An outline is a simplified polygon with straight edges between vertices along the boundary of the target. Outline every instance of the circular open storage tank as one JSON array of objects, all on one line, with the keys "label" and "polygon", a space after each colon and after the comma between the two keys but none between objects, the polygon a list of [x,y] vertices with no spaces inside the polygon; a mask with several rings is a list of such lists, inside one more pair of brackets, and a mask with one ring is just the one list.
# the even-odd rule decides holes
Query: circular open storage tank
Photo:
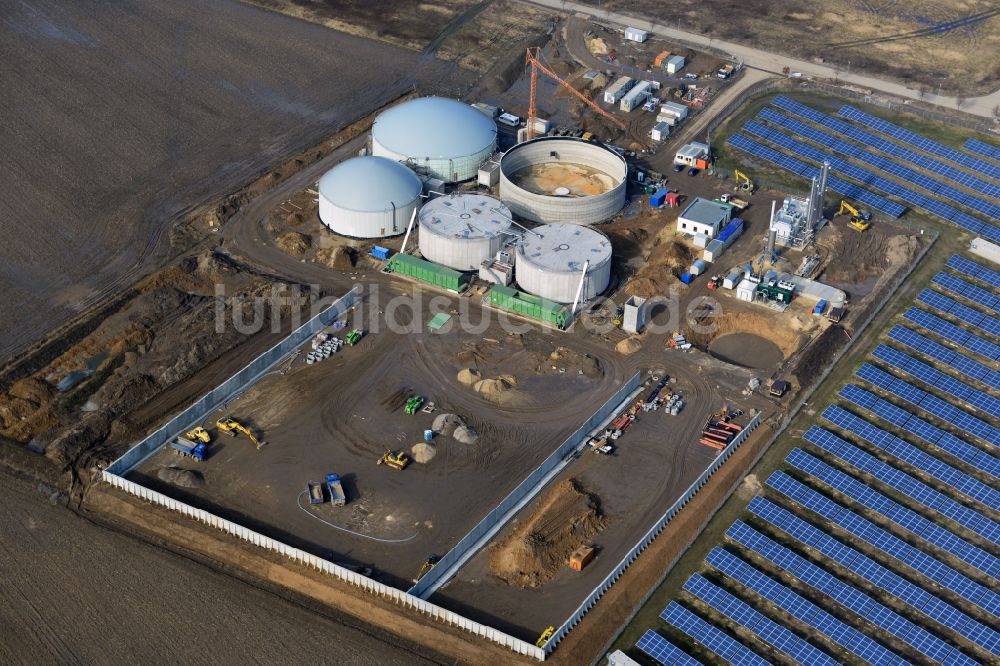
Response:
[{"label": "circular open storage tank", "polygon": [[461,271],[478,270],[483,261],[493,257],[500,250],[512,223],[510,210],[497,199],[479,194],[456,194],[434,198],[423,206],[419,213],[419,250],[427,260]]},{"label": "circular open storage tank", "polygon": [[497,126],[493,120],[469,105],[456,100],[439,97],[424,97],[401,103],[379,114],[372,127],[372,154],[391,158],[405,163],[416,171],[449,183],[465,181],[476,177],[480,165],[495,152],[497,144]]},{"label": "circular open storage tank", "polygon": [[506,152],[501,159],[499,191],[501,200],[517,215],[528,220],[544,223],[594,224],[608,220],[620,211],[626,203],[627,164],[621,156],[601,145],[580,139],[563,137],[543,137],[519,144]]},{"label": "circular open storage tank", "polygon": [[346,160],[325,173],[319,181],[319,215],[321,222],[335,233],[354,238],[378,238],[403,234],[413,213],[419,204],[422,192],[422,183],[415,173],[398,162],[382,157],[364,156]]},{"label": "circular open storage tank", "polygon": [[612,250],[611,242],[603,233],[591,228],[570,224],[552,224],[538,227],[525,234],[523,243],[517,247],[515,266],[515,278],[520,288],[528,293],[562,303],[573,303],[582,280],[584,265],[589,262],[580,298],[581,302],[591,300],[607,289],[611,278]]}]

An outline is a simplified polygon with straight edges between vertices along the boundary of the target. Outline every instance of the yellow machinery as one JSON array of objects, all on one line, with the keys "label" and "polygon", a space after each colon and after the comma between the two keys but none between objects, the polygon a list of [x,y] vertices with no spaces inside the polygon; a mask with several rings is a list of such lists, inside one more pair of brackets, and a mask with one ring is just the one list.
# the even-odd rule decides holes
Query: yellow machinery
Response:
[{"label": "yellow machinery", "polygon": [[231,417],[226,417],[217,421],[217,426],[220,432],[225,432],[234,437],[240,434],[245,435],[255,445],[258,450],[262,448],[266,443],[258,440],[250,429]]},{"label": "yellow machinery", "polygon": [[396,451],[390,451],[392,450],[386,452],[378,459],[377,464],[385,464],[393,469],[402,470],[406,468],[410,462],[410,458],[405,452],[400,450]]},{"label": "yellow machinery", "polygon": [[849,226],[859,231],[866,231],[871,225],[871,217],[870,213],[858,209],[850,204],[846,200],[841,200],[840,207],[838,211],[838,215],[845,214],[850,214]]},{"label": "yellow machinery", "polygon": [[734,177],[737,182],[735,189],[753,193],[755,189],[754,183],[751,180],[746,174],[738,170],[734,170]]},{"label": "yellow machinery", "polygon": [[420,570],[417,576],[413,581],[414,585],[416,583],[434,567],[438,561],[439,558],[435,555],[428,557],[422,565]]},{"label": "yellow machinery", "polygon": [[207,430],[200,426],[198,426],[185,433],[184,437],[192,441],[201,442],[207,444],[211,442],[211,437]]},{"label": "yellow machinery", "polygon": [[540,648],[544,646],[552,636],[555,632],[555,627],[550,626],[540,635],[536,642],[536,647]]}]

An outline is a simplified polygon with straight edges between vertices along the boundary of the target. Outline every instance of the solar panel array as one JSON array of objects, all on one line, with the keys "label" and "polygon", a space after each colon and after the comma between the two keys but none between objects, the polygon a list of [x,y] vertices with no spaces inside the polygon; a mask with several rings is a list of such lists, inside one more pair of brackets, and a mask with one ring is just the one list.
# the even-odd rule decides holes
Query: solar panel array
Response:
[{"label": "solar panel array", "polygon": [[842,117],[864,125],[894,139],[907,143],[927,153],[947,159],[994,179],[1000,179],[1000,167],[929,139],[892,123],[866,113],[846,104],[839,109],[838,114]]},{"label": "solar panel array", "polygon": [[933,283],[983,307],[994,312],[1000,310],[1000,298],[990,291],[947,273],[940,273],[933,278]]},{"label": "solar panel array", "polygon": [[1000,633],[983,624],[853,548],[830,536],[823,530],[800,518],[790,511],[758,495],[748,504],[748,510],[761,519],[838,564],[860,578],[898,598],[912,608],[943,625],[990,652],[1000,652]]},{"label": "solar panel array", "polygon": [[995,616],[1000,617],[1000,594],[993,590],[976,582],[916,547],[899,538],[781,471],[772,474],[766,483],[769,487],[797,502],[858,539],[974,605]]},{"label": "solar panel array", "polygon": [[1000,289],[1000,273],[983,266],[978,263],[961,256],[955,255],[948,260],[946,265],[950,268],[974,278],[996,289]]},{"label": "solar panel array", "polygon": [[822,592],[850,611],[939,663],[971,664],[976,663],[939,638],[854,587],[844,583],[834,576],[808,560],[753,529],[745,523],[737,521],[727,531],[726,536],[761,556],[780,568],[790,573],[806,584]]},{"label": "solar panel array", "polygon": [[794,154],[817,163],[829,162],[836,171],[853,180],[900,199],[913,207],[920,208],[991,240],[1000,241],[1000,227],[996,227],[984,222],[937,199],[883,177],[872,171],[832,155],[828,152],[792,138],[761,123],[751,120],[742,127],[743,131],[772,143]]},{"label": "solar panel array", "polygon": [[993,360],[1000,360],[1000,346],[980,337],[929,312],[915,308],[911,308],[904,314],[905,318],[972,352]]},{"label": "solar panel array", "polygon": [[[912,500],[954,521],[973,532],[995,543],[1000,543],[1000,524],[967,507],[914,477],[899,470],[822,428],[813,427],[804,434],[804,439],[859,470],[868,474]],[[1000,560],[990,555],[988,560],[984,560],[992,575],[1000,572]],[[899,519],[905,519],[909,530],[919,526],[920,521],[906,513],[897,512]]]},{"label": "solar panel array", "polygon": [[847,122],[820,112],[810,107],[783,96],[779,96],[770,101],[773,106],[843,135],[863,145],[874,149],[908,163],[938,174],[977,192],[996,198],[1000,198],[1000,187],[988,181],[943,161],[932,158]]},{"label": "solar panel array", "polygon": [[894,523],[912,532],[925,541],[947,552],[988,575],[995,575],[997,562],[995,557],[961,539],[951,532],[869,488],[863,483],[823,462],[817,458],[799,449],[794,449],[785,462],[817,478],[830,487],[865,507],[882,515]]},{"label": "solar panel array", "polygon": [[[749,154],[766,160],[784,169],[809,180],[818,177],[819,168],[805,163],[740,134],[734,134],[727,140],[728,144]],[[831,174],[828,179],[829,188],[843,196],[857,201],[871,208],[897,218],[905,212],[906,208],[900,204],[890,201],[855,184],[843,180]]]},{"label": "solar panel array", "polygon": [[882,390],[886,391],[911,404],[953,425],[959,429],[981,438],[1000,447],[1000,431],[984,421],[923,390],[917,388],[866,362],[858,369],[857,376]]},{"label": "solar panel array", "polygon": [[1000,391],[1000,372],[993,370],[989,367],[901,325],[894,325],[887,334],[890,339],[903,345],[925,356],[936,360],[965,376]]},{"label": "solar panel array", "polygon": [[904,371],[937,390],[976,407],[988,414],[1000,414],[1000,400],[976,389],[970,387],[962,382],[903,352],[881,343],[873,352],[874,357],[897,369]]},{"label": "solar panel array", "polygon": [[788,655],[800,663],[833,666],[839,662],[799,637],[783,626],[769,618],[735,596],[710,582],[700,575],[694,574],[685,584],[683,589],[718,611],[754,633],[759,639]]},{"label": "solar panel array", "polygon": [[[938,179],[909,167],[896,159],[880,155],[854,143],[842,139],[835,135],[765,107],[759,112],[757,117],[803,137],[826,148],[881,170],[903,181],[992,218],[1000,218],[1000,207],[991,202],[942,182]],[[988,185],[994,197],[1000,195],[1000,186]]]},{"label": "solar panel array", "polygon": [[701,663],[694,659],[652,630],[647,630],[636,644],[637,648],[664,666],[696,666]]},{"label": "solar panel array", "polygon": [[775,605],[799,621],[811,627],[848,651],[876,666],[901,666],[907,663],[904,659],[893,654],[890,650],[856,629],[846,624],[796,593],[762,573],[739,558],[719,548],[714,548],[705,560],[719,571]]},{"label": "solar panel array", "polygon": [[917,297],[917,301],[950,315],[972,326],[1000,338],[1000,319],[984,313],[974,308],[964,305],[945,295],[930,289],[925,288]]},{"label": "solar panel array", "polygon": [[905,432],[941,449],[957,459],[1000,479],[1000,459],[966,442],[960,438],[895,405],[860,387],[851,384],[844,387],[839,394],[844,399],[860,407],[869,411]]},{"label": "solar panel array", "polygon": [[1000,148],[994,146],[978,140],[974,138],[968,138],[964,144],[964,147],[968,150],[993,159],[1000,161]]},{"label": "solar panel array", "polygon": [[661,619],[689,636],[728,662],[737,666],[770,666],[768,662],[724,632],[675,602],[671,602],[660,615]]}]

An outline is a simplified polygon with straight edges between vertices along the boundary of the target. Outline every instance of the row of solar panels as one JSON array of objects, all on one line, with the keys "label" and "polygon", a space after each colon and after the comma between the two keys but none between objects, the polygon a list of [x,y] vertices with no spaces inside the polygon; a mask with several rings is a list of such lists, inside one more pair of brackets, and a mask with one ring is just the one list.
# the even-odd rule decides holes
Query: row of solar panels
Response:
[{"label": "row of solar panels", "polygon": [[946,265],[950,268],[974,278],[994,288],[1000,289],[1000,273],[983,266],[978,263],[958,255],[954,255],[948,261]]},{"label": "row of solar panels", "polygon": [[876,348],[873,355],[891,367],[901,370],[915,377],[926,384],[957,399],[965,402],[981,410],[988,415],[995,415],[1000,414],[1000,400],[986,393],[971,387],[957,379],[940,371],[928,364],[892,347],[882,344]]},{"label": "row of solar panels", "polygon": [[758,496],[751,501],[748,508],[754,515],[784,532],[805,546],[811,548],[870,584],[889,593],[913,609],[961,635],[992,653],[1000,647],[1000,634],[947,602],[935,596],[855,549],[829,535],[826,530],[817,527],[764,497]]},{"label": "row of solar panels", "polygon": [[963,375],[997,390],[1000,390],[1000,372],[993,370],[989,367],[943,345],[904,326],[896,325],[887,333],[889,338],[923,355],[936,360]]},{"label": "row of solar panels", "polygon": [[917,301],[923,303],[952,316],[972,326],[1000,338],[1000,318],[995,317],[968,306],[962,304],[947,296],[929,289],[925,289],[917,296]]},{"label": "row of solar panels", "polygon": [[994,146],[978,140],[974,138],[968,138],[964,144],[964,147],[968,150],[993,159],[1000,161],[1000,148]]},{"label": "row of solar panels", "polygon": [[[793,133],[797,134],[812,142],[878,169],[906,182],[992,218],[1000,219],[1000,207],[986,200],[955,188],[933,177],[904,165],[895,159],[875,153],[849,141],[844,140],[833,134],[817,128],[768,108],[764,108],[759,112],[757,117]],[[999,191],[1000,187],[993,186]]]},{"label": "row of solar panels", "polygon": [[902,185],[815,147],[792,138],[759,122],[750,120],[743,127],[744,131],[770,142],[794,154],[818,163],[829,162],[834,170],[855,181],[895,197],[914,207],[923,209],[946,220],[991,240],[1000,241],[1000,229],[923,193]]},{"label": "row of solar panels", "polygon": [[968,443],[957,436],[938,427],[900,407],[856,385],[848,384],[839,393],[840,397],[867,411],[923,441],[937,447],[956,459],[983,471],[1000,480],[1000,460],[988,453]]},{"label": "row of solar panels", "polygon": [[[818,176],[820,169],[750,139],[740,134],[734,134],[727,140],[728,144],[749,154],[766,160],[784,169],[811,181]],[[904,206],[888,200],[857,185],[843,180],[831,174],[828,180],[829,188],[843,196],[857,201],[872,209],[880,211],[894,218],[901,216],[907,210]]]},{"label": "row of solar panels", "polygon": [[983,174],[993,179],[1000,179],[1000,167],[991,163],[931,140],[888,121],[873,116],[849,105],[839,108],[838,115],[866,126],[885,135],[908,144],[927,153],[941,157]]},{"label": "row of solar panels", "polygon": [[938,174],[973,190],[1000,199],[1000,186],[944,162],[907,148],[854,125],[822,113],[810,107],[783,96],[779,96],[770,101],[773,106],[839,133],[865,146],[872,148],[910,164]]},{"label": "row of solar panels", "polygon": [[916,308],[911,308],[903,315],[906,319],[933,332],[973,353],[980,355],[988,359],[996,361],[1000,360],[1000,346],[972,333],[961,327],[951,323],[940,317],[924,310]]},{"label": "row of solar panels", "polygon": [[1000,309],[1000,298],[987,289],[978,286],[948,273],[940,273],[933,278],[933,283],[985,308],[989,309],[995,313]]},{"label": "row of solar panels", "polygon": [[1000,447],[1000,430],[980,419],[936,396],[899,379],[871,364],[866,362],[858,369],[857,376],[881,390],[885,391],[922,410],[953,425],[960,430],[971,434]]}]

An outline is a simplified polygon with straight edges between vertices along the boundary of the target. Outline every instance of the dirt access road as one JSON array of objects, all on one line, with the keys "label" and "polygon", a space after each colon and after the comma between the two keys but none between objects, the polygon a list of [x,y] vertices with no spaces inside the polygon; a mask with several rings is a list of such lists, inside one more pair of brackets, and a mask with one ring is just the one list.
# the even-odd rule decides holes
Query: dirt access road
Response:
[{"label": "dirt access road", "polygon": [[192,211],[262,175],[270,165],[313,146],[323,138],[411,88],[467,80],[463,70],[418,53],[358,38],[237,2],[193,2],[152,3],[130,0],[109,6],[36,0],[12,5],[0,18],[0,54],[6,74],[0,83],[0,183],[0,214],[5,241],[0,258],[0,281],[4,291],[0,358],[17,352],[65,320],[158,266],[171,253],[168,230]]},{"label": "dirt access road", "polygon": [[335,611],[302,606],[191,560],[89,522],[60,506],[53,506],[28,483],[0,471],[0,593],[0,662],[7,664],[78,663],[124,664],[147,663],[204,663],[224,654],[228,663],[318,663],[335,654],[343,664],[432,664],[439,660],[427,651],[414,652],[397,638],[335,615]]}]

